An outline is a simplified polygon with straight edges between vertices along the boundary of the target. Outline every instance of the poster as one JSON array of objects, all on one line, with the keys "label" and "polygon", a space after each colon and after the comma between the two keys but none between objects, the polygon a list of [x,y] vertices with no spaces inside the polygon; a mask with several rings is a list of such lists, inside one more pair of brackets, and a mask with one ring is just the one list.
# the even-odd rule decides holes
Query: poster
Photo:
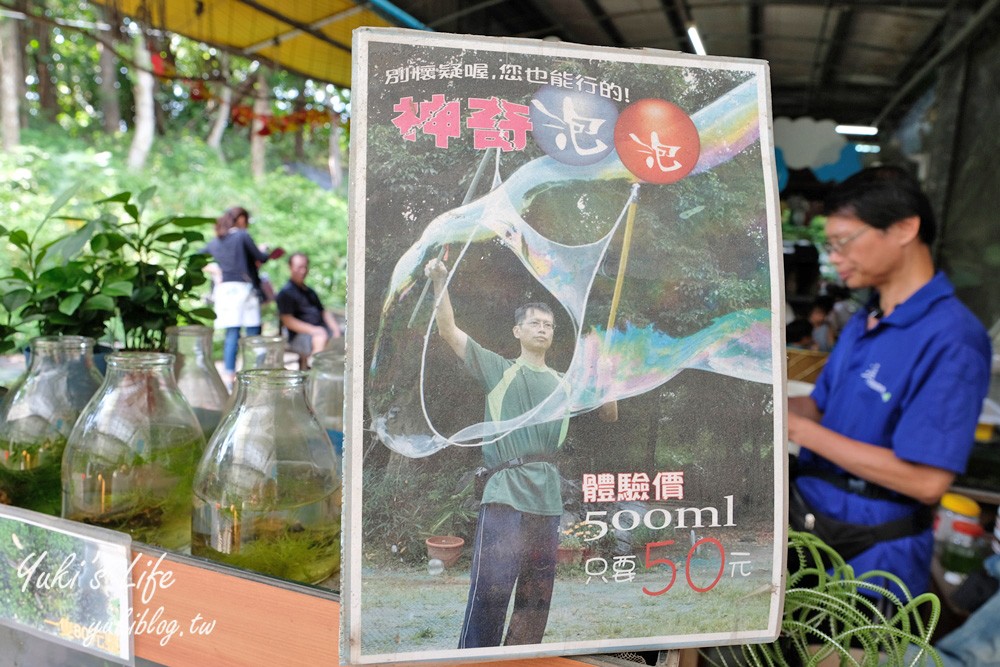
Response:
[{"label": "poster", "polygon": [[352,125],[347,427],[341,656],[352,664],[564,655],[768,641],[779,633],[785,539],[780,244],[765,62],[397,30],[363,29],[355,32]]},{"label": "poster", "polygon": [[0,505],[0,588],[4,602],[0,607],[0,624],[121,664],[135,665],[131,631],[131,538],[125,534],[84,525],[7,505]]}]

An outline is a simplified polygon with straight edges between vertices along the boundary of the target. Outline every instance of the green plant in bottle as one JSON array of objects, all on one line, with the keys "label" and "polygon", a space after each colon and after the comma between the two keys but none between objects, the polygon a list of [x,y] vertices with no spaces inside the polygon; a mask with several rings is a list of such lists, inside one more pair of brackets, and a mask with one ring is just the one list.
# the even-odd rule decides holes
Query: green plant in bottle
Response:
[{"label": "green plant in bottle", "polygon": [[28,371],[4,399],[0,408],[0,502],[54,515],[59,515],[61,499],[60,486],[61,462],[67,438],[81,412],[101,384],[101,377],[94,365],[92,355],[93,339],[80,336],[46,336],[33,339],[31,361]]},{"label": "green plant in bottle", "polygon": [[273,369],[255,369],[237,373],[236,405],[226,416],[209,443],[195,475],[192,526],[192,554],[277,577],[314,585],[339,573],[341,484],[339,461],[329,438],[309,407],[305,393],[305,372]]},{"label": "green plant in bottle", "polygon": [[204,449],[204,436],[194,413],[179,391],[173,374],[174,356],[166,353],[125,352],[109,355],[107,374],[103,385],[82,413],[68,440],[62,466],[63,517],[128,533],[138,541],[178,551],[187,551],[190,545],[190,504],[194,468]]}]

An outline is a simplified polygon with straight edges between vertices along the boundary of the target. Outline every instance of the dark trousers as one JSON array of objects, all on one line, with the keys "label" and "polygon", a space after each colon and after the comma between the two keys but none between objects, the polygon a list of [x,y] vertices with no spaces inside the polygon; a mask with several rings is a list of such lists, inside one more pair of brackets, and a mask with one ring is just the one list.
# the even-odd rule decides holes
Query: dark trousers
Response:
[{"label": "dark trousers", "polygon": [[[540,644],[547,622],[555,574],[558,539],[559,517],[523,513],[505,505],[485,504],[481,506],[474,546],[469,595],[458,648],[492,646],[507,645]],[[516,583],[514,606],[505,638],[504,629],[506,613]]]}]

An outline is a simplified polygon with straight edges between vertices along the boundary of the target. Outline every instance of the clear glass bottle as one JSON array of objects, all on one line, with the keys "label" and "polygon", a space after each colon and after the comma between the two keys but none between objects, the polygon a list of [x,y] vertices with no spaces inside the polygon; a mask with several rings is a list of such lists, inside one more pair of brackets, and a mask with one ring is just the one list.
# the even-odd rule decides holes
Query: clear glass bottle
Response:
[{"label": "clear glass bottle", "polygon": [[174,355],[166,353],[125,352],[108,355],[105,381],[82,413],[68,440],[62,466],[63,517],[128,533],[137,541],[177,551],[185,551],[190,547],[191,530],[190,517],[193,473],[206,444],[195,415],[177,386],[174,374]]},{"label": "clear glass bottle", "polygon": [[31,361],[27,372],[9,392],[0,406],[0,502],[59,516],[61,503],[61,463],[66,441],[80,413],[100,386],[103,378],[95,366],[92,354],[94,339],[82,336],[45,336],[31,340]]},{"label": "clear glass bottle", "polygon": [[192,554],[277,577],[314,585],[327,580],[339,573],[341,485],[339,460],[330,441],[307,403],[304,372],[279,369],[255,369],[237,373],[236,407],[228,413],[212,438],[195,474],[192,531]]},{"label": "clear glass bottle", "polygon": [[206,438],[210,437],[218,425],[229,401],[229,393],[216,368],[212,356],[213,329],[207,326],[192,325],[168,327],[166,331],[169,351],[175,355],[175,374],[178,387],[194,412]]},{"label": "clear glass bottle", "polygon": [[344,376],[345,356],[342,350],[328,349],[314,355],[308,381],[308,393],[310,404],[322,426],[326,429],[338,455],[342,457],[344,434]]},{"label": "clear glass bottle", "polygon": [[242,363],[242,370],[248,370],[262,368],[270,368],[279,369],[284,368],[284,356],[287,343],[286,339],[279,335],[256,335],[244,337],[239,340]]}]

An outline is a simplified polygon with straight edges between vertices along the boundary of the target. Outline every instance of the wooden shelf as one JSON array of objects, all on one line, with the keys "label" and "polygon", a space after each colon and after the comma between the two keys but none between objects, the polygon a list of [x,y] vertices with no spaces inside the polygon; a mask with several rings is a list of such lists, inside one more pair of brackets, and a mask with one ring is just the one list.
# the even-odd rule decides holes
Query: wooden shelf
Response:
[{"label": "wooden shelf", "polygon": [[[285,582],[136,544],[132,557],[140,557],[133,571],[133,619],[158,620],[152,632],[136,632],[134,648],[136,656],[168,667],[210,664],[216,667],[257,667],[261,665],[316,665],[335,666],[339,664],[339,596],[334,592]],[[627,663],[612,656],[585,656],[578,659],[557,657],[483,662],[475,664],[500,667],[584,667],[588,665],[621,665]],[[679,652],[664,652],[659,665],[676,665]],[[205,634],[191,633],[193,619],[198,624],[215,622]],[[144,582],[164,583],[143,601]],[[176,632],[167,634],[169,621],[176,621]],[[168,573],[169,587],[163,573]]]}]

